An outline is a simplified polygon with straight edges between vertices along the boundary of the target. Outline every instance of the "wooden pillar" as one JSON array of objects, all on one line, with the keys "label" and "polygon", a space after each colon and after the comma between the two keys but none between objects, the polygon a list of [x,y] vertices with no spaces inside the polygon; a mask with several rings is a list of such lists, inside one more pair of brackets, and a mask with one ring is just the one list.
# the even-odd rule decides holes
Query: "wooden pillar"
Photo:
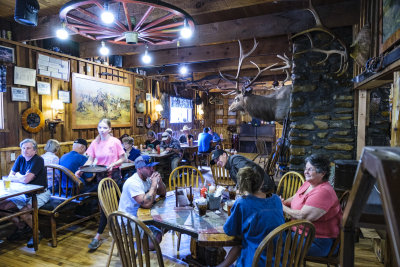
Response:
[{"label": "wooden pillar", "polygon": [[391,146],[400,146],[400,72],[394,72],[394,81],[392,89],[392,101],[391,132]]},{"label": "wooden pillar", "polygon": [[365,145],[366,128],[367,116],[367,94],[368,94],[367,90],[359,90],[358,107],[358,112],[357,143],[357,157],[355,158],[359,159],[361,155],[363,149]]}]

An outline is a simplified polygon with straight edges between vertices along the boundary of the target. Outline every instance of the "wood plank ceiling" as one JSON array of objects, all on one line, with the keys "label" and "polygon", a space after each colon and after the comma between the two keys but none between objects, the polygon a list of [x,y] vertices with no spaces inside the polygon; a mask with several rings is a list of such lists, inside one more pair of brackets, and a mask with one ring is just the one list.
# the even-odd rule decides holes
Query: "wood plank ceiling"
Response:
[{"label": "wood plank ceiling", "polygon": [[[208,76],[217,75],[220,70],[226,73],[234,74],[236,70],[239,51],[237,42],[238,38],[243,41],[244,51],[250,50],[253,44],[252,38],[256,38],[259,43],[257,50],[243,63],[243,75],[252,76],[256,74],[256,69],[249,60],[256,62],[261,68],[278,61],[276,55],[285,53],[290,56],[290,50],[289,35],[314,26],[315,21],[310,12],[303,9],[309,6],[307,0],[165,0],[164,2],[171,4],[182,9],[192,16],[196,24],[195,35],[189,40],[181,40],[178,48],[176,43],[156,46],[149,46],[149,52],[153,57],[152,65],[144,67],[139,58],[144,52],[144,46],[107,44],[114,55],[123,55],[123,68],[143,68],[149,75],[169,77],[170,82],[179,80],[178,69],[181,63],[185,63],[193,74],[195,80]],[[55,37],[55,28],[61,24],[58,15],[60,7],[69,1],[63,0],[38,0],[40,6],[38,26],[33,29],[14,23],[13,18],[15,0],[2,0],[2,6],[0,10],[0,20],[7,21],[12,24],[15,39],[19,41],[36,40]],[[359,11],[359,0],[313,0],[313,4],[318,12],[324,25],[329,28],[348,26],[358,23]],[[80,57],[85,58],[98,56],[99,41],[93,41],[80,37],[73,37],[80,45]],[[275,72],[265,72],[261,80],[270,81],[284,77]],[[229,84],[219,84],[220,88],[233,87]]]}]

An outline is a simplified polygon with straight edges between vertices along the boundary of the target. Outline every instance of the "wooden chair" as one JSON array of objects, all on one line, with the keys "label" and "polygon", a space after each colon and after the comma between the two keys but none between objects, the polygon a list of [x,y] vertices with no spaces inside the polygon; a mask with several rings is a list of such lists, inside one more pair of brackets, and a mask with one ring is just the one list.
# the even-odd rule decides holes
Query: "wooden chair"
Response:
[{"label": "wooden chair", "polygon": [[302,265],[304,258],[310,247],[315,235],[315,229],[313,224],[306,220],[295,220],[286,223],[276,228],[265,237],[258,247],[253,258],[252,267],[258,267],[261,256],[266,263],[265,266],[291,266],[296,267]]},{"label": "wooden chair", "polygon": [[[214,182],[216,185],[227,186],[233,186],[237,185],[235,183],[230,177],[228,170],[227,170],[223,167],[216,166],[218,165],[216,164],[212,165],[210,167],[214,181]],[[208,162],[212,161],[211,160],[212,154],[210,154],[208,158]],[[227,151],[228,155],[230,154]]]},{"label": "wooden chair", "polygon": [[[187,187],[192,186],[193,188],[195,187],[199,187],[199,177],[202,185],[204,183],[204,179],[203,176],[200,171],[196,168],[192,166],[181,166],[176,168],[171,172],[171,173],[169,177],[169,191],[171,191],[175,190],[175,187]],[[180,248],[181,234],[182,233],[176,232],[178,239],[177,250],[179,251]]]},{"label": "wooden chair", "polygon": [[[329,252],[327,256],[326,257],[322,257],[306,256],[304,259],[304,266],[306,266],[306,261],[313,262],[322,264],[326,264],[328,266],[332,265],[337,266],[339,266],[340,262],[340,256],[339,251],[340,253],[341,239],[341,234],[339,233],[338,237],[335,239]],[[339,200],[339,201],[342,211],[344,211],[346,205],[350,194],[350,190],[346,190],[342,195]],[[338,250],[335,249],[339,246]]]},{"label": "wooden chair", "polygon": [[153,244],[157,258],[157,264],[152,265],[164,267],[164,262],[160,247],[158,242],[149,228],[141,221],[132,215],[119,211],[113,212],[108,216],[108,225],[112,235],[113,239],[117,245],[121,261],[123,267],[144,266],[151,266],[150,261],[153,253],[149,252],[149,239]]},{"label": "wooden chair", "polygon": [[179,165],[190,165],[194,164],[194,167],[198,168],[196,167],[198,166],[197,161],[198,147],[191,147],[189,148],[185,148],[181,159],[179,163]]},{"label": "wooden chair", "polygon": [[291,171],[287,173],[280,179],[277,189],[276,193],[284,199],[286,200],[294,195],[300,187],[305,181],[303,176],[299,173],[292,171]]},{"label": "wooden chair", "polygon": [[263,140],[256,140],[257,155],[253,160],[255,163],[258,157],[259,161],[258,159],[258,164],[262,165],[262,166],[264,170],[267,164],[269,155],[268,151],[267,142]]},{"label": "wooden chair", "polygon": [[[114,180],[110,178],[105,178],[100,181],[98,188],[98,196],[101,207],[107,218],[113,212],[118,210],[119,201],[121,196],[121,194],[120,190],[118,186]],[[106,266],[108,267],[110,263],[112,256],[115,243],[114,239],[113,238],[112,242],[107,262]]]},{"label": "wooden chair", "polygon": [[[84,215],[77,215],[75,212],[77,207],[85,204],[89,204],[90,201],[97,199],[97,192],[80,193],[80,191],[83,187],[83,183],[68,169],[58,164],[49,164],[44,167],[46,167],[52,171],[53,177],[53,182],[50,186],[51,190],[51,197],[49,201],[39,209],[39,215],[50,217],[51,234],[53,247],[57,247],[57,232],[68,228],[72,226],[88,220],[97,216],[101,213],[97,210]],[[65,218],[73,218],[73,221],[57,225],[57,218],[59,222],[66,222]],[[61,175],[65,173],[65,176]],[[65,188],[62,187],[63,184]]]},{"label": "wooden chair", "polygon": [[196,168],[192,166],[188,166],[184,165],[186,166],[180,166],[174,169],[171,173],[169,177],[169,191],[171,191],[175,190],[175,187],[182,187],[186,186],[199,187],[199,177],[202,185],[204,182],[204,178],[201,172]]}]

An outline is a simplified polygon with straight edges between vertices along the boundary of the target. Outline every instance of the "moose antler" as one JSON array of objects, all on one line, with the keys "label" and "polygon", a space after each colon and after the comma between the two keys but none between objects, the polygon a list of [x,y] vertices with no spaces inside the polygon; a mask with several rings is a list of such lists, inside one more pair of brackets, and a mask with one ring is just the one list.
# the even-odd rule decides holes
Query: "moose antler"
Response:
[{"label": "moose antler", "polygon": [[[312,0],[309,0],[309,7],[307,8],[312,14],[316,22],[315,27],[305,30],[296,34],[291,37],[291,40],[301,35],[305,35],[309,38],[311,45],[311,49],[305,51],[297,52],[296,55],[299,54],[311,51],[312,52],[317,52],[326,54],[326,58],[316,64],[321,64],[328,59],[330,55],[335,54],[339,54],[341,59],[339,69],[335,73],[339,76],[345,73],[348,67],[348,53],[346,44],[331,31],[323,25],[319,16],[312,4]],[[314,48],[314,46],[309,32],[320,31],[326,33],[331,36],[334,40],[336,39],[343,48],[345,50],[325,50]]]}]

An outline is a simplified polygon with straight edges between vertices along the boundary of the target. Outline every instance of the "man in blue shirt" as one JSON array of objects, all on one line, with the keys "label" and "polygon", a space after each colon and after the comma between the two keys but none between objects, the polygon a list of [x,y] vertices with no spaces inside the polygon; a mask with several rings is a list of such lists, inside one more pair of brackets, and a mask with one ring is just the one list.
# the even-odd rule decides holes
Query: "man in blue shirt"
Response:
[{"label": "man in blue shirt", "polygon": [[207,133],[209,132],[209,128],[207,127],[203,129],[203,133],[200,133],[198,137],[198,152],[201,153],[207,153],[211,151],[211,148],[210,143],[211,143],[213,138],[211,134]]},{"label": "man in blue shirt", "polygon": [[212,135],[214,143],[215,142],[220,142],[221,140],[220,135],[219,137],[218,133],[214,132],[213,131],[211,127],[209,127],[209,133]]},{"label": "man in blue shirt", "polygon": [[[86,151],[88,143],[85,139],[79,139],[74,140],[72,151],[63,155],[60,159],[59,164],[67,168],[74,174],[80,167],[84,165],[87,160],[87,157],[83,155]],[[97,191],[97,185],[94,189],[91,182],[94,178],[93,174],[89,173],[84,173],[81,177],[77,177],[84,183],[84,187],[82,192],[90,192],[96,189]],[[61,186],[65,191],[67,177],[62,173],[62,182]],[[73,183],[70,181],[68,187],[71,188]]]}]

